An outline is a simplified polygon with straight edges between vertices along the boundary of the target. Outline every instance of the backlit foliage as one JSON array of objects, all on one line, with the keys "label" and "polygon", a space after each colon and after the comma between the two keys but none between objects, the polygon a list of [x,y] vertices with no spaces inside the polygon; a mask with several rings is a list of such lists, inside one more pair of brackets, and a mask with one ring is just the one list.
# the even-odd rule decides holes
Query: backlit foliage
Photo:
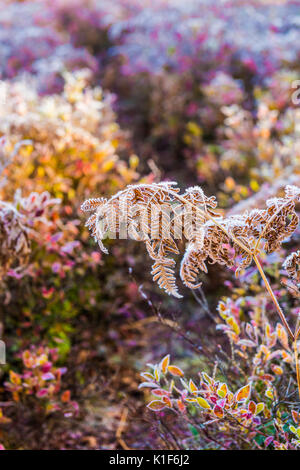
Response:
[{"label": "backlit foliage", "polygon": [[[0,207],[0,287],[1,307],[0,334],[2,339],[5,321],[5,338],[8,364],[4,366],[1,381],[6,383],[1,393],[13,406],[3,410],[1,442],[7,447],[41,445],[47,448],[49,437],[44,436],[44,444],[25,431],[31,419],[46,422],[50,415],[54,426],[65,423],[68,428],[79,416],[79,406],[68,386],[71,380],[64,377],[75,367],[67,364],[74,344],[81,341],[79,317],[93,316],[98,309],[99,298],[110,299],[109,289],[99,290],[99,273],[94,265],[100,260],[99,253],[90,248],[77,214],[82,199],[91,191],[111,192],[137,179],[138,158],[129,154],[122,161],[116,150],[127,152],[127,137],[116,122],[116,116],[112,109],[113,99],[111,94],[102,92],[101,87],[88,87],[89,73],[86,69],[72,74],[65,73],[65,84],[63,92],[42,97],[38,95],[38,84],[35,78],[1,82],[6,91],[6,102],[0,102],[1,166]],[[15,419],[19,424],[14,430],[9,423]],[[87,376],[80,379],[84,385]],[[53,446],[64,446],[62,442]]]},{"label": "backlit foliage", "polygon": [[25,138],[31,140],[31,145],[27,145],[14,160],[15,165],[9,166],[6,171],[11,181],[17,182],[21,177],[28,179],[27,189],[43,189],[52,190],[57,197],[67,197],[70,202],[76,198],[74,184],[78,196],[86,191],[87,184],[93,191],[102,184],[108,182],[119,187],[123,181],[130,182],[136,175],[133,169],[128,168],[124,161],[120,161],[115,150],[125,142],[124,137],[117,124],[111,106],[113,99],[109,94],[104,95],[100,87],[89,88],[87,84],[89,73],[86,69],[72,74],[66,74],[63,93],[39,98],[34,79],[31,84],[26,81],[2,82],[6,88],[7,103],[0,103],[0,133],[9,137],[12,143],[16,143]]}]

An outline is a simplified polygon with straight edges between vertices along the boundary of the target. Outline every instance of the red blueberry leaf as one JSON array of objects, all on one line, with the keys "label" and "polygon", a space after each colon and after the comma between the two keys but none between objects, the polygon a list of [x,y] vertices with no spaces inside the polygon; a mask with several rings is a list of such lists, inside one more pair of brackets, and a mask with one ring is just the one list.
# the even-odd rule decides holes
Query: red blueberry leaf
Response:
[{"label": "red blueberry leaf", "polygon": [[224,414],[223,410],[220,406],[216,405],[215,406],[213,410],[214,413],[216,417],[221,418],[223,418]]}]

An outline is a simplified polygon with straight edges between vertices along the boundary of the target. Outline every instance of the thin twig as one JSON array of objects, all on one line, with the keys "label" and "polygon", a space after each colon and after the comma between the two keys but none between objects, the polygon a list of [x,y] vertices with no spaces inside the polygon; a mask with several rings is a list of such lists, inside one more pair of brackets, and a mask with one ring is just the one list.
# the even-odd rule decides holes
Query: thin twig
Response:
[{"label": "thin twig", "polygon": [[297,380],[298,388],[299,400],[300,398],[300,373],[298,357],[298,352],[297,339],[295,339],[293,343],[294,353],[296,369]]},{"label": "thin twig", "polygon": [[128,413],[128,409],[125,407],[124,407],[122,412],[120,422],[116,432],[116,437],[119,443],[124,450],[131,450],[122,438],[122,434],[126,426],[126,424]]}]

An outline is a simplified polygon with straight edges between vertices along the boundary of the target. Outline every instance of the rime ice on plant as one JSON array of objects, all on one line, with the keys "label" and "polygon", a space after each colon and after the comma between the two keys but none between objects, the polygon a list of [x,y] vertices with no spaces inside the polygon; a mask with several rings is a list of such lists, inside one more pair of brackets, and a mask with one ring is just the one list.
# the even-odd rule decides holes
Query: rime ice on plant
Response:
[{"label": "rime ice on plant", "polygon": [[[183,223],[183,234],[187,243],[180,267],[180,276],[185,285],[191,288],[199,287],[198,276],[200,272],[207,272],[207,263],[216,263],[230,267],[236,267],[236,275],[240,274],[252,261],[262,248],[268,253],[272,253],[279,248],[282,242],[296,230],[298,223],[298,217],[295,211],[295,205],[300,198],[300,189],[294,186],[285,186],[285,197],[269,199],[266,203],[266,209],[257,209],[238,215],[222,217],[215,212],[216,202],[214,197],[207,197],[199,186],[188,188],[182,195],[174,182],[158,183],[130,186],[108,199],[103,198],[87,200],[82,206],[83,211],[94,211],[86,223],[92,235],[99,244],[101,251],[108,252],[103,244],[103,239],[113,233],[114,238],[120,234],[121,225],[125,223],[128,232],[134,240],[144,242],[150,258],[154,260],[152,271],[153,279],[169,294],[179,298],[174,271],[175,261],[170,255],[179,254],[178,237],[178,224],[179,218]],[[161,218],[151,219],[151,209],[153,205],[161,210]],[[176,210],[167,213],[176,203]],[[155,237],[153,237],[153,222],[155,226]]]}]

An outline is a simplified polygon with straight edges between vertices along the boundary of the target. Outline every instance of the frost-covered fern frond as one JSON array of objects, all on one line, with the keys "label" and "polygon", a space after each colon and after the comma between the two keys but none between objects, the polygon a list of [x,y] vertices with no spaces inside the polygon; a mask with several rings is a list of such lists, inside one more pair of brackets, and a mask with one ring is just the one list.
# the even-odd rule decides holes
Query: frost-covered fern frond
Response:
[{"label": "frost-covered fern frond", "polygon": [[150,257],[154,262],[152,269],[153,280],[170,295],[181,297],[177,289],[174,269],[176,263],[172,256],[180,253],[178,241],[186,240],[186,247],[180,269],[180,276],[184,284],[190,288],[198,288],[200,284],[198,279],[200,272],[207,272],[207,263],[216,263],[230,267],[236,266],[236,275],[240,274],[252,261],[262,247],[269,253],[278,249],[283,241],[296,230],[298,219],[295,209],[296,202],[300,200],[300,188],[288,185],[285,189],[285,197],[269,199],[265,210],[255,209],[248,213],[226,217],[222,217],[215,212],[217,204],[214,196],[208,198],[199,186],[189,188],[181,195],[176,182],[162,182],[160,183],[132,185],[108,199],[103,198],[89,199],[82,204],[82,211],[93,211],[86,224],[103,252],[108,253],[103,244],[104,238],[130,238],[144,243]]},{"label": "frost-covered fern frond", "polygon": [[300,281],[300,250],[296,251],[298,252],[294,252],[289,255],[285,260],[283,264],[284,270],[285,268],[289,276],[290,277],[295,280],[299,283]]}]

